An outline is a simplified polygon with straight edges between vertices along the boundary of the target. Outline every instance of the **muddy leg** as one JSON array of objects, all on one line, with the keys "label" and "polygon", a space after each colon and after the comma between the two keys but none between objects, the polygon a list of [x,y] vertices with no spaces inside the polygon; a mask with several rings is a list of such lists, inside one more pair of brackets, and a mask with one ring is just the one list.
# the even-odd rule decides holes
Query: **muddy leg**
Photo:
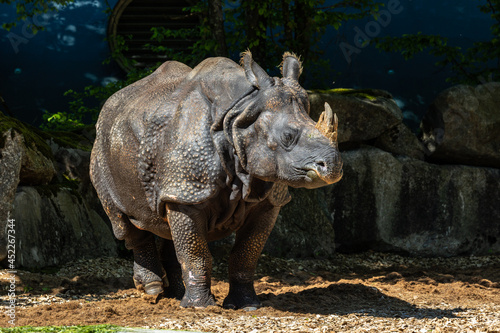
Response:
[{"label": "muddy leg", "polygon": [[230,288],[228,296],[224,300],[223,307],[233,309],[242,309],[253,310],[261,306],[261,304],[257,297],[253,284],[255,271],[258,259],[277,218],[280,208],[265,202],[260,205],[256,206],[247,218],[244,225],[237,231],[236,236],[235,244],[231,252],[229,260],[229,278]]},{"label": "muddy leg", "polygon": [[185,207],[181,210],[176,207],[169,207],[168,218],[172,234],[173,241],[177,257],[181,265],[183,279],[185,287],[185,292],[180,305],[183,307],[205,307],[211,305],[215,305],[215,301],[214,297],[211,293],[211,277],[212,261],[208,246],[206,239],[206,223],[194,208],[189,207]]},{"label": "muddy leg", "polygon": [[110,219],[115,237],[120,240],[125,240],[125,244],[127,248],[133,250],[134,260],[134,283],[139,290],[144,290],[147,294],[156,295],[163,292],[163,284],[168,285],[168,280],[163,280],[165,273],[160,262],[158,252],[153,234],[143,230],[138,229],[130,218],[119,210],[105,192],[100,198],[104,208],[107,214]]},{"label": "muddy leg", "polygon": [[175,298],[180,300],[184,296],[185,290],[184,283],[182,277],[182,273],[181,266],[177,259],[175,251],[174,244],[172,240],[162,239],[158,239],[158,246],[160,255],[160,259],[164,269],[166,272],[169,284],[164,293],[166,297]]},{"label": "muddy leg", "polygon": [[160,262],[158,253],[154,237],[151,233],[137,229],[137,231],[130,234],[125,239],[126,247],[133,250],[134,260],[134,275],[133,277],[136,288],[140,290],[144,290],[147,294],[153,295],[157,295],[163,292],[164,283],[168,284],[165,273]]}]

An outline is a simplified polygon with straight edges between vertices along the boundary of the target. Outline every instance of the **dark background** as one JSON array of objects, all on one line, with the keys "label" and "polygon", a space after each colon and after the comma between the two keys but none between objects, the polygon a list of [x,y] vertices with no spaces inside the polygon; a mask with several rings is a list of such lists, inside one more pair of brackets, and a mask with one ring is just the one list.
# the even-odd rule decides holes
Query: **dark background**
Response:
[{"label": "dark background", "polygon": [[[124,77],[124,73],[116,63],[103,64],[103,60],[111,57],[106,39],[107,17],[105,11],[108,4],[103,0],[89,1],[78,0],[55,13],[40,18],[45,24],[45,30],[34,35],[21,23],[10,32],[0,29],[0,93],[16,117],[28,123],[39,125],[42,121],[42,113],[44,109],[52,112],[67,111],[69,98],[62,96],[67,89],[80,90],[91,84],[101,84]],[[434,65],[438,59],[428,55],[420,55],[406,62],[401,55],[381,52],[371,45],[362,48],[360,54],[354,54],[350,65],[346,60],[339,46],[342,41],[354,46],[357,27],[363,31],[372,18],[345,23],[338,31],[330,27],[318,46],[324,50],[324,57],[330,59],[331,69],[321,74],[325,89],[344,87],[385,89],[392,93],[407,116],[411,117],[413,112],[417,117],[421,117],[435,96],[442,90],[450,86],[445,80],[451,73]],[[449,44],[462,46],[466,48],[476,41],[489,39],[491,20],[488,15],[482,14],[477,7],[480,1],[466,0],[440,1],[425,0],[401,0],[402,12],[392,16],[386,27],[381,27],[378,37],[417,33],[436,34],[449,38]],[[15,7],[7,5],[0,5],[0,22],[15,19]],[[108,5],[114,6],[117,0],[110,0]],[[304,82],[306,89],[314,83]]]}]

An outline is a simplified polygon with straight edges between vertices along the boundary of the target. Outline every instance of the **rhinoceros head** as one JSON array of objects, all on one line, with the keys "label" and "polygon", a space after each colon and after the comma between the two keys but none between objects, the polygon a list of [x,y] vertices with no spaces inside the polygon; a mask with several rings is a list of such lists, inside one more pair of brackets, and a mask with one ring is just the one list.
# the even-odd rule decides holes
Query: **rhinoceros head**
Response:
[{"label": "rhinoceros head", "polygon": [[302,70],[300,60],[292,53],[284,53],[282,67],[282,78],[272,78],[256,63],[252,59],[250,51],[242,54],[242,63],[246,78],[255,89],[233,107],[224,120],[224,134],[234,148],[241,167],[250,175],[265,181],[281,182],[294,187],[316,188],[339,181],[342,176],[342,163],[337,143],[337,118],[327,103],[325,109],[317,124],[309,116],[309,102],[307,92],[297,83]]}]

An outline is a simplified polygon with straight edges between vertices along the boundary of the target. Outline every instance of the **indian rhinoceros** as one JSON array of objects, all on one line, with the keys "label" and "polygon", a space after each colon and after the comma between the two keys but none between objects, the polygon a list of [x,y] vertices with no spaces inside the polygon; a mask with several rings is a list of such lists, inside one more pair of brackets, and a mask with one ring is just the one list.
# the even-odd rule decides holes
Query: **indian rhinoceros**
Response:
[{"label": "indian rhinoceros", "polygon": [[[317,124],[310,119],[308,95],[298,82],[303,67],[298,57],[288,52],[284,54],[281,69],[283,78],[271,77],[252,59],[251,52],[242,53],[241,65],[222,57],[206,59],[193,69],[179,62],[167,61],[150,75],[114,94],[104,104],[97,123],[97,135],[91,157],[90,175],[95,188],[112,225],[115,236],[125,242],[126,247],[134,251],[134,281],[137,288],[153,295],[161,294],[181,299],[181,307],[204,307],[216,304],[211,289],[211,256],[207,242],[224,238],[235,232],[235,241],[229,259],[229,293],[222,305],[227,308],[255,308],[261,305],[253,287],[253,278],[258,259],[277,218],[280,208],[290,201],[288,186],[314,188],[337,182],[342,176],[342,164],[337,145],[337,119],[327,104]],[[163,240],[159,248],[157,239]]]}]

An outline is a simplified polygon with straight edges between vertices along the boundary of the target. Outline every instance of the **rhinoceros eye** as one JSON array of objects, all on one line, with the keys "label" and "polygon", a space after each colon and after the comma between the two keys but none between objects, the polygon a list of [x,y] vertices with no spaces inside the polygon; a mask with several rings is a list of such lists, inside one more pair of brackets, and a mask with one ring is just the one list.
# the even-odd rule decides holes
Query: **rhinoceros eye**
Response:
[{"label": "rhinoceros eye", "polygon": [[286,131],[282,134],[281,139],[282,145],[286,148],[288,148],[292,146],[295,142],[297,137],[297,132],[295,131]]}]

